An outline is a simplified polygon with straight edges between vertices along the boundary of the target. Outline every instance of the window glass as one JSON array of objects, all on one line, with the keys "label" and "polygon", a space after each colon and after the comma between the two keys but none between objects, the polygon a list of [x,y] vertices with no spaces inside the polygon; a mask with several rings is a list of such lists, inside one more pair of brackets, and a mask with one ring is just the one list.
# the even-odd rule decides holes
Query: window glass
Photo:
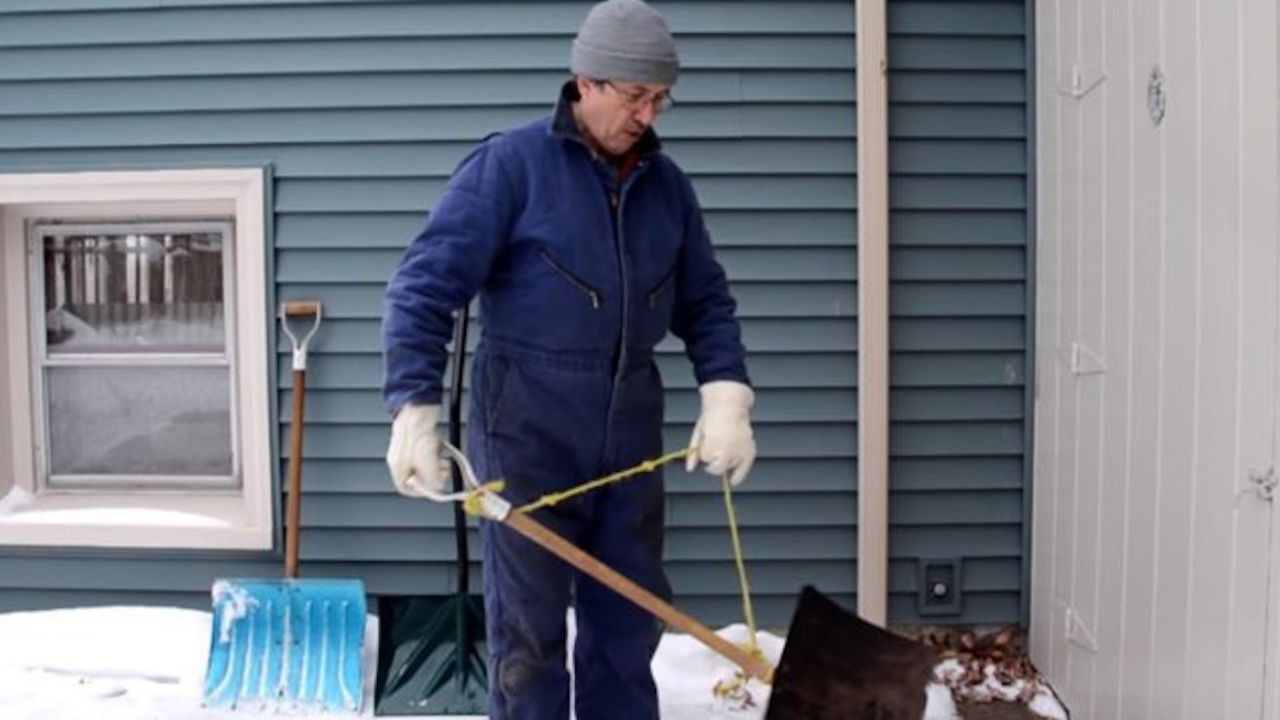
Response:
[{"label": "window glass", "polygon": [[234,375],[227,320],[234,310],[228,307],[232,229],[231,223],[172,219],[159,222],[108,222],[70,225],[51,221],[35,224],[31,239],[39,251],[33,258],[33,303],[39,308],[36,391],[40,414],[37,426],[43,479],[47,487],[239,486],[234,435]]},{"label": "window glass", "polygon": [[221,352],[225,349],[223,266],[223,239],[220,233],[105,233],[46,235],[42,238],[46,343],[50,354],[117,352]]}]

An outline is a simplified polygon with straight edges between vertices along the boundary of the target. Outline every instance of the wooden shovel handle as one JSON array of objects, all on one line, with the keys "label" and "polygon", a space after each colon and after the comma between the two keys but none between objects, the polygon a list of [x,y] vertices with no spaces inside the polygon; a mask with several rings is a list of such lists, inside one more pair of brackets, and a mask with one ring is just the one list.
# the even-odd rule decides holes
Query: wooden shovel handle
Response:
[{"label": "wooden shovel handle", "polygon": [[774,668],[767,660],[758,658],[716,634],[705,626],[569,542],[523,513],[513,512],[503,520],[507,526],[646,610],[672,627],[688,633],[713,650],[740,666],[746,673],[767,683],[772,679]]},{"label": "wooden shovel handle", "polygon": [[320,310],[320,302],[313,300],[295,300],[282,303],[282,315],[285,317],[310,316],[319,314]]},{"label": "wooden shovel handle", "polygon": [[301,474],[303,446],[303,424],[305,412],[305,388],[306,374],[304,369],[293,370],[293,407],[291,423],[290,454],[288,468],[288,490],[286,510],[287,514],[286,527],[285,577],[291,579],[298,577],[298,570],[300,539]]}]

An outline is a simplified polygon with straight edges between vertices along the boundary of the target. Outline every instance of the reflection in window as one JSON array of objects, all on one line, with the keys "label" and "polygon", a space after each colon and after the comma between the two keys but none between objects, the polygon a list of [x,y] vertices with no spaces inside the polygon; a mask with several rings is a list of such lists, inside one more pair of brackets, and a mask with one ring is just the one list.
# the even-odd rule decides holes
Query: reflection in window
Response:
[{"label": "reflection in window", "polygon": [[220,352],[225,347],[223,267],[223,237],[218,233],[89,234],[47,235],[43,239],[46,327],[46,341],[50,352],[126,352],[133,351]]}]

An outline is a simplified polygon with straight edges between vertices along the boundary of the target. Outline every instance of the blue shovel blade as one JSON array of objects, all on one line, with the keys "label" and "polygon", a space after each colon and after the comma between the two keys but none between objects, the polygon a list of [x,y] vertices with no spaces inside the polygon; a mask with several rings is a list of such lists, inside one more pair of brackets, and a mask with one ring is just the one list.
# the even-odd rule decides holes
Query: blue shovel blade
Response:
[{"label": "blue shovel blade", "polygon": [[353,580],[310,580],[225,579],[214,582],[212,635],[202,703],[209,708],[265,710],[275,712],[312,712],[357,713],[361,712],[366,602],[363,583]]}]

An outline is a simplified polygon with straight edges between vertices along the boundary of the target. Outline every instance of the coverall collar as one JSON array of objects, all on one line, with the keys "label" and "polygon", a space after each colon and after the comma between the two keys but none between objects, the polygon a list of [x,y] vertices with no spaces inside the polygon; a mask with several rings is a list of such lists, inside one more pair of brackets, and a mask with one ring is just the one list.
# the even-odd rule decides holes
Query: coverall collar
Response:
[{"label": "coverall collar", "polygon": [[[566,81],[561,88],[549,128],[551,135],[581,143],[590,150],[590,146],[577,127],[573,113],[573,105],[579,98],[575,80]],[[657,153],[661,148],[661,142],[652,127],[648,127],[640,138],[628,153],[628,156],[633,156],[639,159],[646,159]]]}]

